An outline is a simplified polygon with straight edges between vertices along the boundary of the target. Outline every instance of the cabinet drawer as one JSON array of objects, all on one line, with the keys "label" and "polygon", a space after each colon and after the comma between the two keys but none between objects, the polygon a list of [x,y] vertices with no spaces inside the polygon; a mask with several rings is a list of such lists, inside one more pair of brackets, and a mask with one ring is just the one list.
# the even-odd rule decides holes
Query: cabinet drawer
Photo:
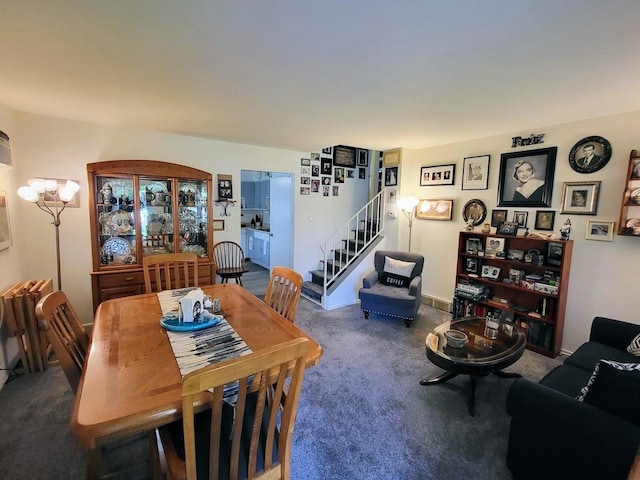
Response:
[{"label": "cabinet drawer", "polygon": [[137,271],[135,272],[125,272],[101,275],[98,276],[98,280],[100,288],[121,287],[128,285],[144,285],[144,276],[142,271]]},{"label": "cabinet drawer", "polygon": [[110,288],[104,288],[100,290],[100,303],[108,300],[127,296],[138,295],[144,293],[144,285],[125,285],[127,286],[122,286]]}]

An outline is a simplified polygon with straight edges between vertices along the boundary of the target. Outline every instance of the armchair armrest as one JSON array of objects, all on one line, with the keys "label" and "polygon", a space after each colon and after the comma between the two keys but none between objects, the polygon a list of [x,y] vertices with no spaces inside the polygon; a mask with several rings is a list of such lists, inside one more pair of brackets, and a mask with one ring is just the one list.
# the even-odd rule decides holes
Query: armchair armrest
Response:
[{"label": "armchair armrest", "polygon": [[375,270],[367,274],[363,279],[363,288],[370,288],[376,283],[379,281],[379,277],[378,272]]},{"label": "armchair armrest", "polygon": [[[640,428],[617,417],[547,387],[520,378],[512,386],[507,397],[507,411],[512,417],[507,457],[507,464],[515,478],[537,478],[626,479],[634,460],[640,441]],[[545,453],[540,454],[541,447]]]},{"label": "armchair armrest", "polygon": [[604,317],[595,317],[592,323],[590,335],[590,341],[601,343],[620,350],[626,350],[631,341],[636,335],[640,334],[640,325]]},{"label": "armchair armrest", "polygon": [[411,281],[409,287],[409,294],[417,297],[421,295],[421,291],[422,277],[421,275],[416,275]]}]

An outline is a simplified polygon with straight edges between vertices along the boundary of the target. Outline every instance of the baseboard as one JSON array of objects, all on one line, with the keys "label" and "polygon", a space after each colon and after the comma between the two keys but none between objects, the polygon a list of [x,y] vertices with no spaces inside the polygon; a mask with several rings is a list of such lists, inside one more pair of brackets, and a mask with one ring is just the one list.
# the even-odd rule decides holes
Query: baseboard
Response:
[{"label": "baseboard", "polygon": [[438,309],[446,312],[451,314],[452,308],[452,302],[443,300],[428,295],[422,294],[421,297],[421,303]]}]

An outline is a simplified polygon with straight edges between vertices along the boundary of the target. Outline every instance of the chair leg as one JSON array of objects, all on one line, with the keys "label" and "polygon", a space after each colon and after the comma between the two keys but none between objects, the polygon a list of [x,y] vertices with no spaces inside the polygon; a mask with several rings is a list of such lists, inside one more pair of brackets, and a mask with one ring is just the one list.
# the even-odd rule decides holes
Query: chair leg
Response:
[{"label": "chair leg", "polygon": [[236,281],[240,286],[244,286],[243,285],[241,278],[242,277],[236,277]]}]

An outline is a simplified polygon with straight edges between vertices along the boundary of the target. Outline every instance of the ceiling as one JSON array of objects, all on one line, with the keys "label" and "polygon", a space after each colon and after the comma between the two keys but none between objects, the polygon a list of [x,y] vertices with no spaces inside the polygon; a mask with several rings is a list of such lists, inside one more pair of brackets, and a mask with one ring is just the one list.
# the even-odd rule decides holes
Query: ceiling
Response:
[{"label": "ceiling", "polygon": [[28,1],[0,0],[0,62],[0,102],[14,110],[125,127],[138,127],[239,143],[305,151],[340,144],[383,150],[396,147],[419,148],[513,132],[530,135],[536,128],[613,114],[640,110],[640,2],[636,0],[438,0],[244,0],[224,1],[202,0],[32,0]]}]

